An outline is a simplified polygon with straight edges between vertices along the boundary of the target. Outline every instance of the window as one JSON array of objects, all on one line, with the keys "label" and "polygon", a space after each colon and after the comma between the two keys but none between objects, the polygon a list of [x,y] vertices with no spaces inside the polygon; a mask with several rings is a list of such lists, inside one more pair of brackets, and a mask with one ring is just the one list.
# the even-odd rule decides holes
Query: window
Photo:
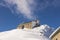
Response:
[{"label": "window", "polygon": [[22,29],[24,29],[24,25],[23,24]]},{"label": "window", "polygon": [[57,37],[56,40],[58,40]]}]

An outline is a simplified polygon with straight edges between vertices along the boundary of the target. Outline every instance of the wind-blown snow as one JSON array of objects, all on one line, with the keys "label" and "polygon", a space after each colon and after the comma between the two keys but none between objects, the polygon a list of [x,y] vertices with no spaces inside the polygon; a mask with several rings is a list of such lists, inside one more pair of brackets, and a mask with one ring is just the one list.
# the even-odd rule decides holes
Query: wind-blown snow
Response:
[{"label": "wind-blown snow", "polygon": [[[2,32],[0,33],[0,40],[51,40],[46,35],[45,33],[47,33],[49,31],[50,27],[46,25],[42,25],[42,26],[33,29],[27,29],[26,27],[25,29],[14,29],[10,31],[5,31],[5,32]],[[46,28],[48,28],[46,29]],[[48,29],[48,30],[47,29]]]}]

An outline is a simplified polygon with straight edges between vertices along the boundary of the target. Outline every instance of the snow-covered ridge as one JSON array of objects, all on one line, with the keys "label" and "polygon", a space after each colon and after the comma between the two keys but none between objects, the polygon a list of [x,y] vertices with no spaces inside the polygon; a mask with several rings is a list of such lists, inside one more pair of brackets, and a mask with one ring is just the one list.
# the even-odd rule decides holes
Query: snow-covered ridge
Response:
[{"label": "snow-covered ridge", "polygon": [[47,35],[46,32],[47,34],[49,30],[50,32],[51,28],[47,25],[40,25],[42,26],[32,29],[26,29],[28,28],[20,29],[14,29],[10,31],[1,32],[0,35],[0,39],[3,40],[50,40]]}]

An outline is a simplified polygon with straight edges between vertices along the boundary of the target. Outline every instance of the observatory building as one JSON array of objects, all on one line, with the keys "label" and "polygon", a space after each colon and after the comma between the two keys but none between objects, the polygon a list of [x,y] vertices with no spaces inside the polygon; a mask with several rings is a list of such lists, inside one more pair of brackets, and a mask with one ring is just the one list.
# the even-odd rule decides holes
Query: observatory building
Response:
[{"label": "observatory building", "polygon": [[60,40],[60,27],[59,27],[50,35],[49,39],[50,38],[53,40]]},{"label": "observatory building", "polygon": [[40,20],[34,20],[32,21],[21,24],[18,25],[17,29],[24,29],[25,28],[32,29],[36,27],[40,26],[39,21]]}]

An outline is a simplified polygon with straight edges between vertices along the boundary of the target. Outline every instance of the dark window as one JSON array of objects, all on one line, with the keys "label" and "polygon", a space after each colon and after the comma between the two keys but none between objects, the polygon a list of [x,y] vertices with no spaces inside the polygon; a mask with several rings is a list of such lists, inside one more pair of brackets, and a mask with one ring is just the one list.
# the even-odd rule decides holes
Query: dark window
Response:
[{"label": "dark window", "polygon": [[56,40],[58,40],[57,37]]},{"label": "dark window", "polygon": [[40,26],[37,22],[36,25],[32,28],[39,27]]},{"label": "dark window", "polygon": [[23,24],[22,29],[24,29],[24,25]]}]

